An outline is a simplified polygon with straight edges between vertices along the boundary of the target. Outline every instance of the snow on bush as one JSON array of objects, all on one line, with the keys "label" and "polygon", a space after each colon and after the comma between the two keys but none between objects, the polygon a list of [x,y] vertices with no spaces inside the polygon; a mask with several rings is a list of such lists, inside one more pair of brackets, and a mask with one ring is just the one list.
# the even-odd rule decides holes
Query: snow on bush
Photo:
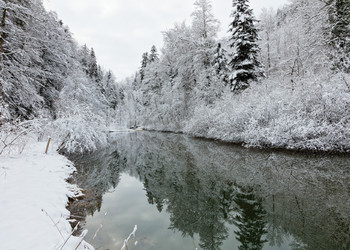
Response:
[{"label": "snow on bush", "polygon": [[57,119],[50,123],[46,133],[52,137],[56,142],[60,142],[59,148],[69,152],[78,152],[93,151],[99,146],[107,144],[106,133],[106,115],[105,110],[109,109],[105,104],[106,102],[96,89],[96,84],[90,82],[84,74],[80,72],[76,72],[72,77],[65,80],[65,86],[62,90],[58,101],[57,102]]},{"label": "snow on bush", "polygon": [[21,154],[26,147],[29,142],[34,142],[38,140],[38,135],[42,133],[42,128],[43,120],[36,119],[38,120],[32,120],[21,122],[17,121],[12,123],[6,123],[1,126],[0,133],[0,155],[4,155]]},{"label": "snow on bush", "polygon": [[100,146],[107,145],[107,137],[106,132],[104,127],[100,125],[97,121],[89,120],[85,117],[81,116],[72,116],[70,117],[64,117],[57,120],[52,123],[52,128],[51,132],[52,136],[56,142],[59,142],[59,150],[63,149],[64,151],[71,152],[83,152],[96,150]]},{"label": "snow on bush", "polygon": [[294,86],[269,80],[257,84],[241,94],[232,97],[228,96],[211,107],[198,107],[184,129],[184,132],[197,136],[206,137],[245,144],[246,146],[265,147],[273,147],[295,149],[350,151],[350,133],[349,129],[350,123],[350,90],[345,81],[345,76],[340,74],[330,78],[310,78],[306,80],[294,82]]}]

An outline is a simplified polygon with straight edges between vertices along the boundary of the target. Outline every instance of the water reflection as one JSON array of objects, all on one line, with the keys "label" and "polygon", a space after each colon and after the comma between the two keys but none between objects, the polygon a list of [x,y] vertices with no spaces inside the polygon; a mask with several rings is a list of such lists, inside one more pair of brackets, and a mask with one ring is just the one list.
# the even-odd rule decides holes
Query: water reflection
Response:
[{"label": "water reflection", "polygon": [[[203,140],[193,139],[180,135],[141,132],[143,133],[119,134],[113,135],[110,146],[93,155],[75,158],[79,172],[76,178],[77,184],[87,190],[87,198],[76,202],[72,213],[85,218],[101,210],[104,195],[118,189],[121,174],[124,173],[137,178],[142,182],[145,193],[143,200],[148,203],[161,214],[165,212],[169,219],[169,229],[175,232],[180,232],[185,239],[198,239],[198,247],[202,249],[350,249],[350,219],[348,213],[350,206],[350,180],[349,176],[350,158],[345,156],[326,156],[253,150]],[[141,244],[134,249],[157,249],[154,244],[151,248]],[[153,241],[164,241],[165,239],[157,238]],[[105,247],[109,244],[106,238]],[[131,228],[125,228],[127,233]],[[158,249],[173,249],[170,247]]]}]

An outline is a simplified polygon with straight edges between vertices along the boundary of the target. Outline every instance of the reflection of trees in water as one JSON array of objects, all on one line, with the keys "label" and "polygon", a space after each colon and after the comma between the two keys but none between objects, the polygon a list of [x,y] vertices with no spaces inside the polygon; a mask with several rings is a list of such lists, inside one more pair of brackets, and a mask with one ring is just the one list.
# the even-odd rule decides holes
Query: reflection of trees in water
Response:
[{"label": "reflection of trees in water", "polygon": [[[223,243],[229,236],[229,231],[228,224],[232,223],[235,212],[239,207],[234,202],[236,197],[236,190],[235,183],[231,180],[230,176],[222,176],[222,174],[216,171],[217,166],[213,164],[207,165],[206,161],[199,164],[196,155],[190,152],[186,146],[175,143],[175,145],[168,145],[166,149],[161,151],[153,151],[151,154],[149,146],[153,144],[147,144],[147,153],[138,152],[140,157],[144,158],[140,165],[136,165],[137,172],[144,185],[147,197],[150,204],[155,204],[160,211],[166,205],[167,211],[170,215],[170,229],[181,231],[184,236],[193,237],[198,234],[200,241],[199,246],[203,249],[220,249]],[[169,147],[173,148],[176,144],[177,151],[168,152]]]},{"label": "reflection of trees in water", "polygon": [[103,149],[105,150],[88,155],[70,155],[69,158],[73,159],[77,170],[73,177],[76,184],[83,189],[84,196],[83,198],[72,201],[68,207],[71,213],[71,217],[75,220],[72,224],[73,228],[80,220],[81,223],[78,232],[75,233],[80,235],[85,223],[85,219],[87,215],[92,215],[97,211],[99,212],[101,208],[103,200],[103,195],[112,188],[116,188],[120,180],[121,167],[125,165],[126,159],[121,157],[117,151],[110,149],[111,150]]},{"label": "reflection of trees in water", "polygon": [[181,135],[165,134],[143,132],[139,133],[117,135],[115,144],[105,150],[90,168],[83,167],[81,178],[79,185],[97,191],[97,197],[118,184],[120,172],[125,171],[134,176],[138,176],[144,184],[148,202],[155,205],[160,212],[165,209],[170,215],[171,223],[170,228],[181,231],[183,235],[192,237],[198,233],[200,240],[200,246],[205,249],[219,249],[230,232],[227,225],[235,223],[237,227],[236,235],[241,244],[241,249],[260,249],[266,239],[272,245],[280,246],[289,235],[294,236],[294,249],[320,249],[350,249],[350,220],[348,213],[350,206],[349,192],[350,188],[350,159],[346,157],[312,155],[252,150],[189,138]]},{"label": "reflection of trees in water", "polygon": [[[218,199],[221,194],[225,193],[220,182],[207,180],[198,175],[198,167],[191,164],[183,168],[180,173],[174,173],[171,165],[156,166],[139,168],[139,173],[140,177],[143,181],[148,197],[151,204],[156,204],[158,208],[166,204],[167,211],[170,215],[170,228],[174,230],[179,230],[185,236],[193,237],[197,233],[200,237],[200,246],[204,249],[218,249],[222,243],[228,236],[228,230],[225,224],[225,215],[223,211],[228,211],[228,206],[231,206],[232,200],[228,201],[224,198]],[[190,156],[188,155],[185,162],[188,162]],[[220,201],[225,199],[226,203]]]},{"label": "reflection of trees in water", "polygon": [[236,238],[241,244],[238,249],[247,250],[245,249],[254,250],[258,250],[262,249],[264,245],[267,241],[262,239],[267,232],[265,228],[266,223],[265,218],[266,214],[262,206],[261,199],[257,199],[254,194],[252,187],[244,187],[242,188],[238,188],[238,191],[234,200],[238,207],[239,208],[238,213],[233,219],[234,223],[238,228],[236,232]]}]

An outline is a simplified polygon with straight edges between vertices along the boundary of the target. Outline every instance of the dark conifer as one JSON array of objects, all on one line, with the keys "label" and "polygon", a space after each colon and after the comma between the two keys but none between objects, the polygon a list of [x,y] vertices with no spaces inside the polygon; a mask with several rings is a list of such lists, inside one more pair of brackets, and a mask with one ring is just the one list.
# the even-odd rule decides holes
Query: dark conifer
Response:
[{"label": "dark conifer", "polygon": [[222,47],[221,43],[218,43],[214,57],[214,59],[213,64],[217,75],[219,79],[225,83],[226,86],[228,82],[229,84],[228,73],[229,71],[228,66],[228,62],[225,54],[227,53],[225,49],[223,48]]},{"label": "dark conifer", "polygon": [[147,66],[149,62],[148,53],[149,52],[145,52],[144,54],[143,52],[141,64],[140,71],[139,70],[141,82],[143,81],[145,74],[145,69]]},{"label": "dark conifer", "polygon": [[91,50],[89,63],[88,68],[88,73],[90,77],[91,78],[95,80],[97,79],[99,75],[98,72],[98,68],[97,61],[94,50],[93,51],[93,47]]},{"label": "dark conifer", "polygon": [[149,57],[149,62],[151,63],[160,61],[159,60],[159,56],[155,45],[153,45],[151,49]]},{"label": "dark conifer", "polygon": [[249,6],[249,0],[233,0],[233,10],[231,16],[234,18],[230,25],[229,32],[231,33],[230,42],[230,46],[231,50],[230,55],[229,65],[232,71],[230,77],[231,90],[233,91],[246,89],[249,85],[251,81],[256,81],[262,74],[261,66],[258,60],[259,47],[257,43],[258,39],[258,31],[254,24],[255,20],[252,9]]}]

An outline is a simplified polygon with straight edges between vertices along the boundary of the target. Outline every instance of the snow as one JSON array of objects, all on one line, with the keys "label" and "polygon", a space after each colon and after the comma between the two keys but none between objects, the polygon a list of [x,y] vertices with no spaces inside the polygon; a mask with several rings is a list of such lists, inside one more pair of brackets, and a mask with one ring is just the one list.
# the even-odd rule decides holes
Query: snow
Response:
[{"label": "snow", "polygon": [[[66,180],[74,170],[73,166],[65,157],[60,155],[52,148],[49,149],[48,154],[44,154],[46,147],[46,143],[35,143],[28,145],[22,154],[9,154],[0,156],[0,249],[5,250],[28,250],[33,249],[37,250],[60,249],[75,249],[81,240],[79,237],[70,237],[72,230],[68,220],[70,213],[66,208],[68,201],[68,197],[72,197],[80,194],[78,187],[67,183]],[[83,241],[80,245],[78,249],[94,249],[90,245]]]}]

